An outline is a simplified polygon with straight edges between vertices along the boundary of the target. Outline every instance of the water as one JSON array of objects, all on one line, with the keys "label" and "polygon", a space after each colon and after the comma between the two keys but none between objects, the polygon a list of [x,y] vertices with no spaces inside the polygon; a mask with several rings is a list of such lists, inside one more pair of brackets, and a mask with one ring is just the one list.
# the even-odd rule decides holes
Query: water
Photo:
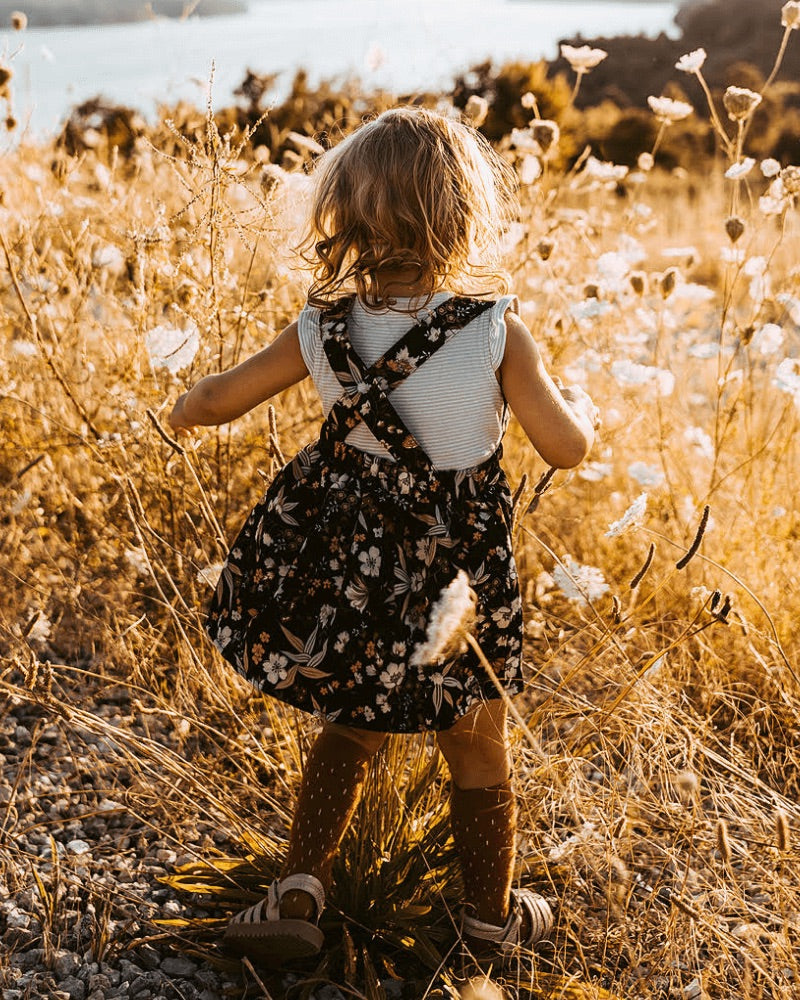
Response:
[{"label": "water", "polygon": [[379,85],[406,92],[430,88],[447,88],[454,74],[490,56],[496,63],[513,58],[532,60],[555,57],[560,37],[673,32],[676,2],[542,0],[528,3],[511,0],[290,0],[252,0],[248,14],[238,16],[63,29],[38,29],[0,37],[0,45],[10,56],[21,40],[23,48],[14,57],[14,112],[29,135],[40,136],[52,133],[74,105],[97,94],[136,107],[152,118],[159,103],[172,104],[182,97],[204,105],[212,60],[216,65],[213,97],[216,107],[228,102],[248,67],[257,72],[281,72],[277,93],[287,88],[294,68],[307,67],[313,80],[357,74],[368,85]]}]

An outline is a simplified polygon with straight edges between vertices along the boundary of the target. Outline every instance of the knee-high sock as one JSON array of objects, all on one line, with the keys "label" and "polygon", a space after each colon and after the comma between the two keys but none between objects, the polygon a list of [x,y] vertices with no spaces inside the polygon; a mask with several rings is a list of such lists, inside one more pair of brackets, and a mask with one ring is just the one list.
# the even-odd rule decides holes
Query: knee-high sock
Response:
[{"label": "knee-high sock", "polygon": [[501,927],[507,920],[515,857],[516,803],[509,779],[498,785],[489,788],[461,789],[451,783],[451,827],[454,841],[460,858],[465,894],[465,902],[473,907],[478,920]]},{"label": "knee-high sock", "polygon": [[289,847],[282,874],[304,873],[314,875],[328,888],[331,868],[338,847],[358,803],[368,768],[370,754],[355,741],[330,730],[323,730],[309,753],[303,773],[291,829]]}]

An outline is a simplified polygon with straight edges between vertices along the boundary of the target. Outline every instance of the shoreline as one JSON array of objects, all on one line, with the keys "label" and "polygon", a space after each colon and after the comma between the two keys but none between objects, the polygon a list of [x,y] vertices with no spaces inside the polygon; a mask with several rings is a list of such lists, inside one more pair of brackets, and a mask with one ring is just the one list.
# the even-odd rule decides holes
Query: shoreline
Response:
[{"label": "shoreline", "polygon": [[140,23],[152,20],[184,20],[189,17],[202,18],[248,13],[249,0],[172,0],[137,0],[133,6],[123,0],[85,0],[79,9],[67,0],[37,0],[0,0],[0,23],[8,25],[13,12],[22,9],[27,16],[29,28],[82,28],[107,25]]}]

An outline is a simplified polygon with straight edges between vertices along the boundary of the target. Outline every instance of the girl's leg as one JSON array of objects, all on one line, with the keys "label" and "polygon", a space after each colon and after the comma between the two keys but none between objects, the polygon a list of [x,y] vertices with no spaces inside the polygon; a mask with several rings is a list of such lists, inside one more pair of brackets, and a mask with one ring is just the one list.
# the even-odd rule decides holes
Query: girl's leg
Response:
[{"label": "girl's leg", "polygon": [[[328,723],[317,738],[307,757],[292,823],[289,846],[281,877],[298,873],[314,875],[327,889],[334,857],[359,800],[370,760],[385,742],[386,734]],[[284,917],[310,919],[316,912],[311,895],[300,891],[286,892],[281,902],[281,913]]]},{"label": "girl's leg", "polygon": [[453,837],[460,857],[466,898],[479,921],[502,927],[508,918],[515,856],[516,806],[510,780],[510,757],[507,740],[506,705],[499,699],[488,702],[462,718],[451,729],[437,733],[438,744],[448,764],[451,775],[451,822]]}]

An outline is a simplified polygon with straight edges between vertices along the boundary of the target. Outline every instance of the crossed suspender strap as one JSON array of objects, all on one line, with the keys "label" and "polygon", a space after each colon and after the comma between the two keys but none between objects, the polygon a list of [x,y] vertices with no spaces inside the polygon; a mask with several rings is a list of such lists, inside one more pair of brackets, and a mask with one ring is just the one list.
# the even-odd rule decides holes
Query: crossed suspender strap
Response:
[{"label": "crossed suspender strap", "polygon": [[322,344],[331,368],[345,391],[332,408],[325,422],[324,431],[331,439],[344,441],[350,432],[361,420],[398,461],[428,460],[427,455],[406,427],[387,396],[435,353],[460,329],[495,304],[491,301],[483,301],[454,296],[444,302],[408,331],[382,356],[368,368],[354,350],[348,336],[347,324],[352,298],[342,300],[322,315],[320,325]]}]

